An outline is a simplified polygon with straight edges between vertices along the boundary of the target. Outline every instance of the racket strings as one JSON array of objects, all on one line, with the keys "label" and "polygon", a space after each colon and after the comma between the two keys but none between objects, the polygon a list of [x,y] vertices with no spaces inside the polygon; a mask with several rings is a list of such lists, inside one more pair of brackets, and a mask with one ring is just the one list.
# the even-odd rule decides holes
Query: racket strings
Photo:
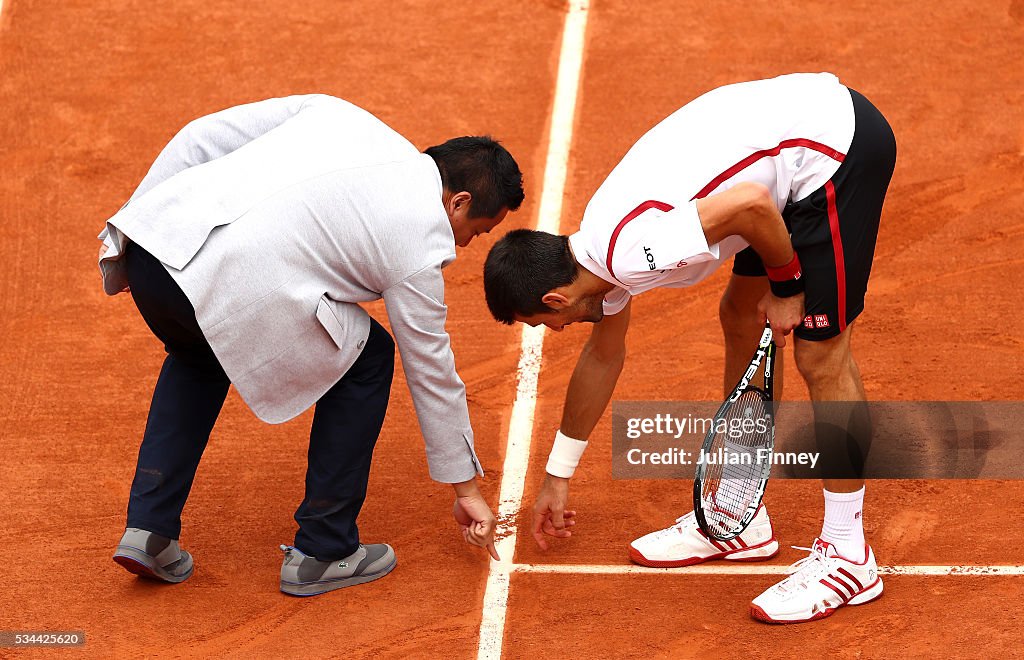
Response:
[{"label": "racket strings", "polygon": [[762,482],[768,475],[770,464],[757,450],[771,447],[771,405],[757,390],[747,390],[716,421],[716,434],[704,459],[708,464],[702,494],[705,518],[711,530],[723,536],[728,536],[744,526],[746,517],[753,514],[752,509],[758,501]]}]

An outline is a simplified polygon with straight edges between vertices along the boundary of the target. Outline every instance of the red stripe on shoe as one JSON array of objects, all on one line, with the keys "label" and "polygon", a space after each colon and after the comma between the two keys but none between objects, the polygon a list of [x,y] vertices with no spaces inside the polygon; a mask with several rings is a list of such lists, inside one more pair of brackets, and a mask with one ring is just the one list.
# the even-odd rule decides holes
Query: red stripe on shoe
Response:
[{"label": "red stripe on shoe", "polygon": [[844,604],[847,602],[848,598],[844,593],[830,583],[823,577],[819,582],[830,589],[838,595],[842,600]]},{"label": "red stripe on shoe", "polygon": [[741,548],[746,548],[747,544],[743,541],[741,537],[737,536],[735,540]]},{"label": "red stripe on shoe", "polygon": [[857,591],[854,587],[835,574],[830,574],[828,577],[836,583],[846,589],[849,593],[850,597],[856,595]]},{"label": "red stripe on shoe", "polygon": [[839,331],[842,332],[846,326],[846,297],[845,264],[843,248],[840,231],[839,218],[836,203],[834,186],[830,179],[825,185],[827,201],[829,222],[833,246],[835,260],[838,302],[838,313]]},{"label": "red stripe on shoe", "polygon": [[764,157],[773,157],[779,155],[782,149],[803,147],[808,148],[823,154],[841,163],[845,160],[845,154],[825,145],[809,139],[797,138],[782,141],[775,147],[758,151],[753,153],[735,164],[717,176],[696,194],[690,201],[704,198],[724,182]]},{"label": "red stripe on shoe", "polygon": [[705,533],[702,529],[698,528],[698,532],[714,547],[721,552],[725,552],[731,549],[727,546],[724,546],[723,542],[718,541],[718,540],[711,537]]},{"label": "red stripe on shoe", "polygon": [[617,280],[619,279],[615,274],[612,265],[614,250],[619,234],[626,225],[644,212],[653,208],[666,212],[671,210],[675,207],[670,204],[654,200],[648,200],[641,203],[621,220],[611,234],[606,260],[606,267],[610,275]]},{"label": "red stripe on shoe", "polygon": [[852,574],[852,573],[841,567],[837,569],[841,573],[855,584],[858,590],[858,591],[862,591],[864,588],[861,582]]}]

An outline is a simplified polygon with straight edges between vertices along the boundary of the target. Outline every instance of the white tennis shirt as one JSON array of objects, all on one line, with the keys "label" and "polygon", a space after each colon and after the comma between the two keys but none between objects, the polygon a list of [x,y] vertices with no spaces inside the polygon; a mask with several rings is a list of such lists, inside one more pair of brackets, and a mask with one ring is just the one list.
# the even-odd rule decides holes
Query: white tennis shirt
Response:
[{"label": "white tennis shirt", "polygon": [[749,245],[737,235],[708,246],[697,211],[695,200],[727,190],[741,182],[758,182],[772,191],[780,213],[788,201],[800,201],[825,184],[837,171],[854,138],[854,110],[848,89],[831,73],[785,75],[777,78],[729,85],[704,94],[669,116],[639,139],[601,185],[587,205],[579,230],[568,238],[576,259],[584,268],[616,286],[604,299],[604,313],[613,315],[623,309],[631,296],[658,287],[688,287],[703,280],[725,261]]}]

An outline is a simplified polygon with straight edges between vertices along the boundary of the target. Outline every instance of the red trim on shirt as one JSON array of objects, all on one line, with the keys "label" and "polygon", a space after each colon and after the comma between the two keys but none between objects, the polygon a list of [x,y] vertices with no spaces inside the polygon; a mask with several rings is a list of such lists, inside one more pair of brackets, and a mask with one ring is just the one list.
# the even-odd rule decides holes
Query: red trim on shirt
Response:
[{"label": "red trim on shirt", "polygon": [[782,141],[776,147],[755,152],[726,170],[716,177],[691,199],[691,201],[705,197],[725,181],[731,178],[757,161],[765,157],[773,157],[779,155],[782,149],[801,147],[808,148],[819,152],[840,163],[844,162],[845,154],[825,145],[809,139],[797,138]]},{"label": "red trim on shirt", "polygon": [[[718,175],[689,201],[704,198],[724,182],[762,158],[778,156],[782,149],[802,147],[817,151],[840,163],[844,161],[846,155],[824,144],[809,139],[795,138],[782,141],[774,148],[761,150],[753,153]],[[615,274],[612,265],[612,259],[618,235],[627,224],[647,210],[654,208],[666,212],[673,209],[673,205],[653,200],[648,200],[641,203],[622,219],[611,234],[606,260],[606,268],[613,278],[621,282]],[[841,330],[845,325],[845,307],[841,311]],[[841,287],[842,291],[842,299],[845,299],[845,287]],[[837,225],[834,237],[839,232]],[[839,256],[841,260],[841,245]]]},{"label": "red trim on shirt", "polygon": [[615,246],[619,235],[622,229],[631,221],[649,209],[654,208],[664,212],[672,210],[674,206],[670,204],[653,200],[648,200],[641,203],[622,219],[611,234],[606,260],[606,266],[608,271],[612,277],[618,280],[612,267],[612,260]]},{"label": "red trim on shirt", "polygon": [[839,331],[842,332],[846,326],[846,292],[844,252],[841,238],[838,213],[836,203],[834,186],[830,179],[825,185],[829,222],[832,239],[835,261],[838,297],[838,309]]}]

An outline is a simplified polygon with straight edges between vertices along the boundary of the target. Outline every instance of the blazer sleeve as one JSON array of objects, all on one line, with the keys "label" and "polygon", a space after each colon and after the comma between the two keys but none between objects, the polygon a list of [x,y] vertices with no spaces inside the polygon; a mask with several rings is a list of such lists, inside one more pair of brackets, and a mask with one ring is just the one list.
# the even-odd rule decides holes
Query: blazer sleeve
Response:
[{"label": "blazer sleeve", "polygon": [[431,478],[444,484],[466,481],[483,472],[475,453],[464,384],[457,374],[449,337],[445,329],[447,308],[443,301],[444,287],[441,264],[437,263],[422,269],[383,291],[382,295],[401,356],[407,380],[425,443],[427,460]]},{"label": "blazer sleeve", "polygon": [[130,198],[129,203],[179,172],[194,166],[217,159],[234,151],[284,123],[308,106],[310,101],[324,95],[304,95],[270,99],[233,107],[193,120],[178,132],[159,154],[141,183]]}]

